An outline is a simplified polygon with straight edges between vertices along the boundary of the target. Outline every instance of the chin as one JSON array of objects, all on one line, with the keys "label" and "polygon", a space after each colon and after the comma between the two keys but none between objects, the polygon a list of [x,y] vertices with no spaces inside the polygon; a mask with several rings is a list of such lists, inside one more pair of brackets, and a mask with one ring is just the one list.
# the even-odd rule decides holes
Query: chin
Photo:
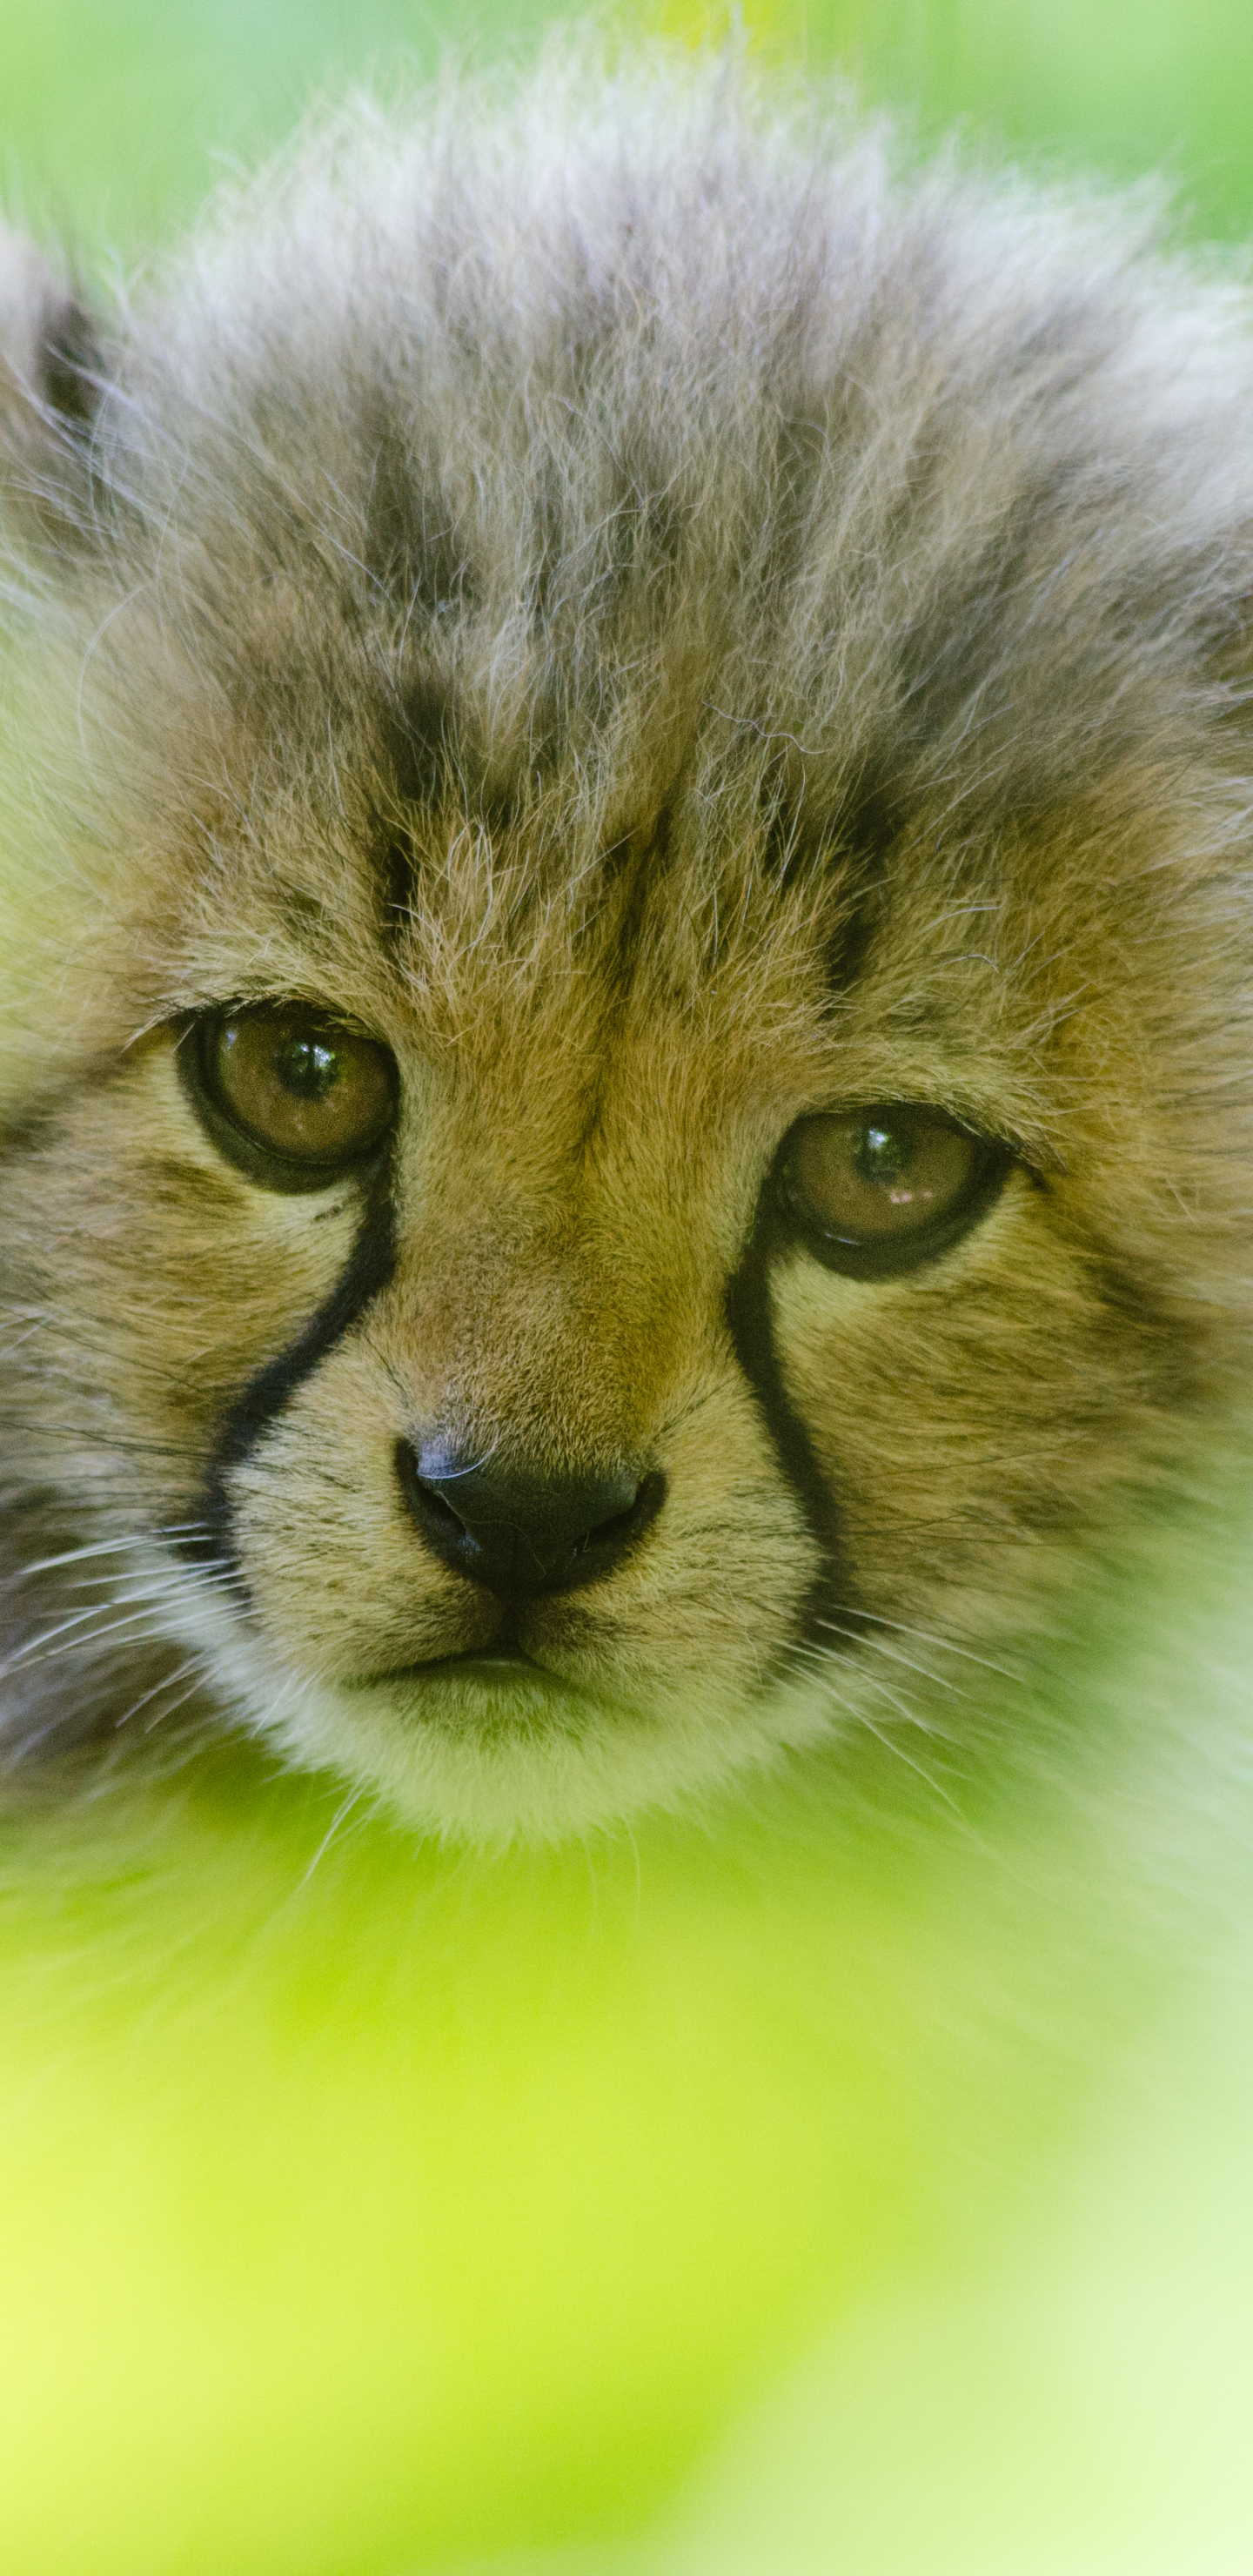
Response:
[{"label": "chin", "polygon": [[338,1773],[352,1803],[386,1812],[403,1827],[481,1849],[547,1845],[629,1827],[644,1814],[706,1807],[747,1778],[776,1770],[794,1751],[832,1736],[830,1706],[814,1688],[718,1696],[690,1687],[642,1697],[591,1690],[534,1666],[464,1661],[347,1683],[313,1679],[237,1646],[215,1660],[215,1688],[250,1733],[269,1743],[292,1768]]}]

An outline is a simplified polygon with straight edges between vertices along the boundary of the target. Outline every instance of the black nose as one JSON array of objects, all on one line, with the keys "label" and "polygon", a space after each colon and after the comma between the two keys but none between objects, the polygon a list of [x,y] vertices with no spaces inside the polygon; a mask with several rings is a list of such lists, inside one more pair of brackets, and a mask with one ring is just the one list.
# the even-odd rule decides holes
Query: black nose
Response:
[{"label": "black nose", "polygon": [[611,1572],[653,1519],[665,1494],[665,1477],[622,1468],[605,1474],[562,1478],[495,1461],[462,1460],[444,1445],[398,1443],[397,1466],[408,1507],[425,1542],[444,1563],[506,1600],[514,1601],[587,1585]]}]

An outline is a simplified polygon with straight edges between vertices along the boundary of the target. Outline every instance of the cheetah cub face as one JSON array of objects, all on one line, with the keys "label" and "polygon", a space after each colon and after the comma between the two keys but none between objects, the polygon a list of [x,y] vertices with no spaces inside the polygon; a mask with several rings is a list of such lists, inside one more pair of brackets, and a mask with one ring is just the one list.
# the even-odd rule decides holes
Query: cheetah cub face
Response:
[{"label": "cheetah cub face", "polygon": [[488,1839],[578,1831],[708,1789],[840,1727],[925,1716],[926,1674],[1032,1626],[1089,1544],[1243,1385],[1250,1297],[1246,644],[1250,576],[1249,337],[1233,294],[1144,253],[1122,216],[982,180],[890,177],[873,140],[799,125],[711,74],[646,61],[627,74],[350,120],[231,204],[157,289],[91,323],[18,244],[0,249],[8,625],[0,867],[0,1507],[6,1575],[2,1718],[11,1776],[60,1777],[68,1755],[238,1720],[431,1827]]}]

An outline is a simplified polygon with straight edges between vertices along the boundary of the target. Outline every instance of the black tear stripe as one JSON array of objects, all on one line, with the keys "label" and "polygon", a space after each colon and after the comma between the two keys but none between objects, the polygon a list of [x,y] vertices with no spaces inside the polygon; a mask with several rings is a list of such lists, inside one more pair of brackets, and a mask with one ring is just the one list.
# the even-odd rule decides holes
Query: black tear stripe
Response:
[{"label": "black tear stripe", "polygon": [[784,1472],[798,1498],[821,1553],[821,1563],[801,1606],[791,1646],[819,1646],[831,1652],[831,1619],[856,1632],[862,1625],[855,1589],[840,1544],[838,1508],[807,1429],[786,1390],[773,1328],[769,1273],[780,1241],[768,1214],[759,1214],[741,1267],[729,1283],[726,1301],[727,1319],[737,1357],[757,1401]]},{"label": "black tear stripe", "polygon": [[385,1186],[370,1200],[353,1251],[334,1288],[290,1346],[258,1371],[227,1415],[207,1474],[205,1489],[204,1527],[187,1550],[192,1555],[238,1567],[229,1480],[302,1383],[357,1322],[393,1275],[397,1256],[390,1190]]}]

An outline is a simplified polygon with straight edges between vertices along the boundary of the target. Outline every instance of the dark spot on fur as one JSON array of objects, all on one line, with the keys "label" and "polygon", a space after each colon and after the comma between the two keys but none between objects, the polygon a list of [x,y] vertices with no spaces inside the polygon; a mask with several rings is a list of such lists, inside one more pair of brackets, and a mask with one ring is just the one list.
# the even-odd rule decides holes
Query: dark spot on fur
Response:
[{"label": "dark spot on fur", "polygon": [[609,989],[616,998],[626,999],[637,972],[651,896],[669,866],[674,812],[668,802],[653,819],[607,848],[600,859],[599,885],[612,914],[612,972]]},{"label": "dark spot on fur", "polygon": [[463,531],[457,527],[445,497],[432,487],[425,460],[415,454],[393,421],[385,417],[379,400],[361,423],[361,443],[371,462],[364,507],[363,559],[376,584],[395,602],[412,628],[414,618],[437,623],[451,614],[462,615],[473,600],[473,577]]},{"label": "dark spot on fur", "polygon": [[886,869],[889,857],[904,828],[904,813],[898,793],[877,773],[864,772],[842,806],[829,836],[829,847],[854,868],[860,882],[880,881]]},{"label": "dark spot on fur", "polygon": [[451,696],[444,683],[427,674],[408,683],[397,708],[391,714],[387,725],[389,762],[399,803],[429,809],[445,801],[457,772],[457,753]]},{"label": "dark spot on fur", "polygon": [[864,774],[833,815],[821,809],[811,787],[787,774],[785,753],[764,768],[762,786],[763,821],[760,864],[764,875],[780,886],[818,875],[828,876],[838,897],[838,917],[827,947],[827,982],[835,992],[847,991],[856,980],[884,916],[890,857],[904,827],[903,809],[895,793],[877,775]]},{"label": "dark spot on fur", "polygon": [[848,993],[864,971],[871,948],[882,931],[886,916],[891,855],[904,830],[904,815],[897,797],[880,777],[864,775],[837,818],[829,843],[830,862],[839,867],[842,899],[838,922],[828,945],[826,964],[828,985],[834,993]]},{"label": "dark spot on fur", "polygon": [[828,988],[833,995],[844,995],[851,991],[864,971],[870,951],[881,928],[886,912],[886,890],[882,880],[858,891],[840,919],[827,949],[826,970]]},{"label": "dark spot on fur", "polygon": [[92,426],[99,404],[101,389],[101,360],[93,317],[76,297],[69,296],[47,316],[39,344],[39,389],[46,404],[70,430],[81,433]]},{"label": "dark spot on fur", "polygon": [[[479,754],[445,683],[429,673],[412,680],[383,715],[383,768],[390,785],[377,831],[377,870],[381,884],[385,926],[390,929],[413,909],[415,868],[418,863],[414,834],[419,817],[449,813],[499,839],[523,821],[531,795],[543,780],[535,746],[527,744],[528,760],[511,772],[503,762],[493,770]],[[405,808],[413,811],[413,827],[406,822]]]},{"label": "dark spot on fur", "polygon": [[905,824],[900,795],[875,772],[863,771],[833,813],[821,804],[800,760],[789,749],[781,749],[763,765],[761,788],[763,870],[780,883],[836,865],[860,885],[880,882]]}]

